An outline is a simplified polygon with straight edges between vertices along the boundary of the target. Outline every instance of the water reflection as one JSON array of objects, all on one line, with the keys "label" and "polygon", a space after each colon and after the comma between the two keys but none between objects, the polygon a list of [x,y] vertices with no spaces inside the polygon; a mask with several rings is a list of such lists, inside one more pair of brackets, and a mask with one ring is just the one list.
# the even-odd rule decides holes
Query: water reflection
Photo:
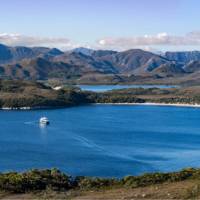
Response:
[{"label": "water reflection", "polygon": [[46,134],[47,132],[47,125],[45,124],[39,123],[39,127],[42,134]]},{"label": "water reflection", "polygon": [[47,139],[48,133],[47,126],[44,124],[39,123],[40,135],[41,140],[44,145],[48,144],[47,143],[48,137]]}]

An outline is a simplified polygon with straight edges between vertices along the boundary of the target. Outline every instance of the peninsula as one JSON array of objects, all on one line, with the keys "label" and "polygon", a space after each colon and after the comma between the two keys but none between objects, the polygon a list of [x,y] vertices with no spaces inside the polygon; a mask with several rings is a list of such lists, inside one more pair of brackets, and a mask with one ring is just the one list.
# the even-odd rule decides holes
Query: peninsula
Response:
[{"label": "peninsula", "polygon": [[56,108],[74,106],[88,104],[100,103],[125,104],[157,105],[194,106],[198,106],[200,103],[200,87],[198,86],[189,87],[171,88],[159,89],[161,88],[150,88],[146,89],[142,88],[134,88],[115,90],[104,92],[97,92],[83,91],[76,87],[68,86],[56,90],[51,87],[39,82],[28,81],[12,80],[0,80],[0,105],[1,109],[33,109]]}]

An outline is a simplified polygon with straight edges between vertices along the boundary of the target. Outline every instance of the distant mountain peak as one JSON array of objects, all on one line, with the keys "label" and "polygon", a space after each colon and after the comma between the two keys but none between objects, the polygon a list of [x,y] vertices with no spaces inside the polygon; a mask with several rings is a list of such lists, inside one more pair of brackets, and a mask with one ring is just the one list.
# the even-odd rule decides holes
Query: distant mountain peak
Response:
[{"label": "distant mountain peak", "polygon": [[78,47],[80,48],[76,48],[72,50],[72,52],[81,53],[88,56],[92,56],[92,55],[95,50],[83,47]]},{"label": "distant mountain peak", "polygon": [[170,52],[169,51],[165,53],[165,57],[170,60],[186,64],[190,62],[191,61],[199,61],[200,59],[200,51],[186,51]]}]

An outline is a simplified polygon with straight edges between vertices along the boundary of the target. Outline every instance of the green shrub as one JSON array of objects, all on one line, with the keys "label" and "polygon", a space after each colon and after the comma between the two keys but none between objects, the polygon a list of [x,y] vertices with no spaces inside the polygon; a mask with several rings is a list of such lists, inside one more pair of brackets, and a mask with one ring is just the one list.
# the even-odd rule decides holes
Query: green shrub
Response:
[{"label": "green shrub", "polygon": [[46,188],[50,188],[54,190],[66,190],[71,188],[71,177],[68,176],[62,173],[58,170],[57,169],[53,169],[51,170],[34,170],[24,173],[12,173],[0,174],[0,189],[6,191],[22,193],[23,192],[39,190],[45,190]]},{"label": "green shrub", "polygon": [[11,173],[0,173],[0,190],[5,191],[16,193],[21,193],[33,191],[38,191],[45,190],[49,188],[56,191],[66,191],[70,189],[80,189],[82,190],[110,188],[115,187],[131,187],[131,188],[147,186],[167,182],[171,182],[182,181],[188,179],[200,179],[200,169],[187,168],[179,172],[167,173],[150,173],[144,174],[140,176],[128,176],[121,179],[102,178],[82,177],[77,177],[73,178],[63,173],[56,169],[46,170],[33,170],[23,173],[9,172]]}]

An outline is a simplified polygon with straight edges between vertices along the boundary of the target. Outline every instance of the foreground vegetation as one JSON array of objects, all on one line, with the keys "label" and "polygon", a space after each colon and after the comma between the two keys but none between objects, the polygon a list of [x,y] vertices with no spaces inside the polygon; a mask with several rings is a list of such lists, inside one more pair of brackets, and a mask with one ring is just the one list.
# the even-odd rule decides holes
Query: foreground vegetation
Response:
[{"label": "foreground vegetation", "polygon": [[[184,194],[184,198],[199,197],[200,191],[200,169],[189,168],[183,170],[179,172],[167,173],[158,173],[146,174],[139,176],[129,176],[119,179],[100,178],[82,177],[72,177],[63,173],[56,169],[46,170],[32,170],[28,172],[20,173],[13,172],[0,174],[0,192],[2,196],[6,195],[10,196],[16,194],[36,194],[34,195],[54,194],[54,198],[62,196],[66,198],[67,196],[71,198],[82,195],[86,195],[91,194],[91,191],[101,194],[107,191],[110,193],[114,191],[113,195],[116,195],[116,192],[123,191],[129,191],[134,194],[134,190],[140,197],[149,197],[145,195],[150,188],[167,187],[172,184],[176,185],[183,182],[189,183],[188,188]],[[138,193],[138,189],[142,190],[140,189],[143,188],[143,193]],[[157,194],[159,197],[159,190],[157,190]],[[179,194],[183,194],[183,192]]]},{"label": "foreground vegetation", "polygon": [[99,189],[117,187],[131,187],[129,188],[143,187],[151,185],[158,184],[166,182],[173,182],[182,181],[190,178],[193,179],[200,179],[200,169],[189,168],[183,170],[179,172],[167,173],[152,173],[146,174],[139,176],[128,176],[121,179],[97,178],[86,177],[82,176],[78,177],[72,177],[63,173],[56,169],[46,170],[32,170],[27,172],[21,173],[14,172],[4,173],[0,173],[0,190],[5,191],[17,193],[22,193],[26,192],[35,191],[45,190],[49,188],[53,190],[61,190],[59,191],[74,189],[88,190],[93,189]]}]

